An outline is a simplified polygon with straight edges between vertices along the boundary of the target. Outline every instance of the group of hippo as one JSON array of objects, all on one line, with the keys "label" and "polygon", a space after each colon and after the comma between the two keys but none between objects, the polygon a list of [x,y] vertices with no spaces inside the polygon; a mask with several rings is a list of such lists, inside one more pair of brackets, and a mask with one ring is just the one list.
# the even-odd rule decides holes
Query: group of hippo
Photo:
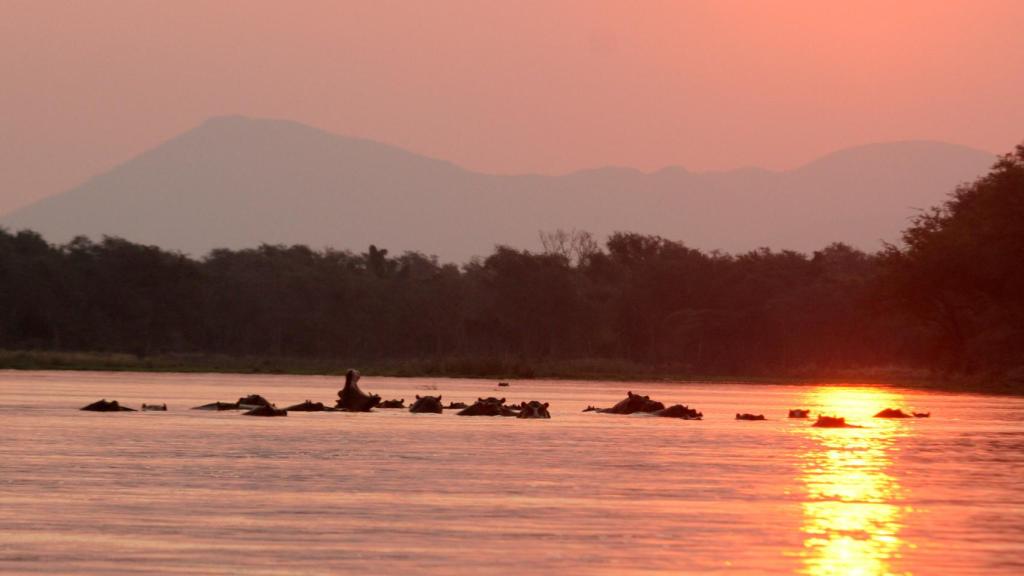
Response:
[{"label": "group of hippo", "polygon": [[680,404],[674,405],[666,408],[663,403],[650,399],[649,396],[636,394],[629,390],[626,398],[610,408],[597,408],[589,405],[583,412],[593,412],[617,414],[623,414],[646,413],[654,416],[675,418],[687,420],[700,420],[704,417],[701,412]]},{"label": "group of hippo", "polygon": [[[268,417],[287,416],[288,412],[317,412],[326,411],[369,412],[375,408],[386,409],[405,409],[405,399],[382,400],[380,396],[362,391],[358,385],[360,374],[355,370],[348,370],[345,385],[338,393],[338,399],[333,407],[309,400],[286,408],[278,408],[261,395],[255,394],[240,398],[235,402],[215,402],[192,408],[196,410],[243,410],[243,415]],[[536,401],[522,402],[518,404],[506,404],[506,398],[480,398],[471,405],[460,402],[450,402],[446,407],[442,402],[442,396],[418,396],[408,409],[413,413],[442,413],[446,409],[459,409],[458,416],[505,416],[521,418],[550,418],[549,404]],[[80,410],[109,412],[137,410],[120,405],[116,400],[110,401],[104,399],[85,406]],[[166,404],[158,405],[142,404],[142,410],[166,410]],[[503,382],[498,386],[509,386]]]},{"label": "group of hippo", "polygon": [[[812,426],[822,428],[862,428],[862,426],[846,423],[845,418],[832,416],[820,415]],[[874,418],[892,419],[915,418],[929,418],[931,414],[928,412],[924,413],[918,412],[905,413],[900,409],[886,408],[875,414]],[[789,410],[789,418],[808,418],[810,411],[801,409]],[[737,419],[741,416],[737,414]]]},{"label": "group of hippo", "polygon": [[[81,410],[103,412],[132,411],[138,411],[135,409],[126,407],[119,404],[117,400],[109,401],[102,399],[81,408]],[[167,404],[147,404],[143,403],[141,409],[143,411],[167,411]]]},{"label": "group of hippo", "polygon": [[[333,407],[309,400],[286,408],[278,408],[262,396],[255,394],[240,398],[235,403],[215,402],[192,408],[198,410],[242,410],[244,415],[269,417],[287,416],[288,412],[318,412],[327,411],[368,412],[374,409],[405,409],[405,399],[382,400],[379,395],[365,393],[358,385],[359,371],[348,370],[344,387],[338,393],[338,399]],[[507,404],[505,398],[480,398],[470,405],[460,402],[450,402],[446,407],[442,402],[442,396],[416,396],[416,400],[407,409],[413,413],[442,413],[446,409],[457,409],[460,416],[501,416],[521,418],[550,418],[549,404],[536,401]],[[626,398],[609,408],[588,407],[583,411],[616,414],[642,414],[687,420],[702,420],[703,414],[695,409],[679,404],[667,407],[645,395],[635,394],[629,390]],[[136,410],[121,405],[117,402],[104,399],[85,406],[81,410],[107,412]],[[813,426],[828,428],[855,428],[859,426],[846,423],[844,418],[820,415]],[[905,413],[899,409],[885,409],[874,416],[878,418],[927,418],[931,413]],[[763,414],[737,413],[736,420],[767,420]],[[807,419],[811,411],[804,409],[789,410],[789,418]],[[142,404],[142,411],[167,411],[166,404]],[[509,386],[503,382],[498,386]]]}]

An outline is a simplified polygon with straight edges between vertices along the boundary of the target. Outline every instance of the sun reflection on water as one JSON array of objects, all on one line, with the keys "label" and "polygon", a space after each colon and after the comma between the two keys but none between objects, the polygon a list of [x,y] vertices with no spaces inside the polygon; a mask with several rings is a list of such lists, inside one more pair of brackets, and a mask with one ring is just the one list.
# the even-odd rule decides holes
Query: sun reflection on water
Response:
[{"label": "sun reflection on water", "polygon": [[892,574],[891,561],[900,557],[901,550],[908,545],[899,536],[904,517],[910,511],[899,504],[903,499],[899,482],[891,473],[891,453],[898,449],[897,443],[906,428],[899,422],[873,420],[871,416],[884,408],[902,406],[903,397],[899,394],[881,389],[824,387],[812,390],[803,401],[815,414],[844,416],[852,424],[865,424],[864,428],[834,429],[809,428],[808,432],[815,445],[804,456],[802,479],[808,496],[803,506],[804,572],[815,575],[853,575],[860,576]]}]

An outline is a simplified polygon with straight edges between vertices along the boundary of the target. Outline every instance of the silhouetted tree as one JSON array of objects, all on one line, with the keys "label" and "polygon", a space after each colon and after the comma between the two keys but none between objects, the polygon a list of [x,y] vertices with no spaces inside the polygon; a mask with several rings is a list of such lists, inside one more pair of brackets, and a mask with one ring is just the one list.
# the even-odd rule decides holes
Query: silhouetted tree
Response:
[{"label": "silhouetted tree", "polygon": [[904,248],[890,246],[887,251],[888,271],[887,281],[903,307],[929,326],[932,338],[931,363],[944,366],[947,370],[964,372],[1024,365],[1024,197],[1024,146],[1018,146],[1015,151],[1002,157],[989,174],[956,190],[947,202],[920,215],[903,236]]},{"label": "silhouetted tree", "polygon": [[365,253],[270,245],[241,250],[214,250],[201,260],[112,237],[97,242],[81,237],[61,246],[50,245],[34,232],[0,232],[0,348],[115,351],[144,355],[175,352],[360,359],[389,358],[468,358],[522,361],[592,358],[625,359],[703,374],[756,374],[888,365],[932,367],[949,371],[1006,373],[1024,364],[1024,146],[1001,159],[987,176],[956,190],[945,204],[920,215],[906,231],[901,244],[870,255],[838,242],[811,254],[761,249],[735,255],[699,251],[663,237],[621,232],[613,234],[602,249],[586,231],[543,232],[541,254],[499,246],[491,255],[458,267],[412,251],[395,258],[373,244]]}]

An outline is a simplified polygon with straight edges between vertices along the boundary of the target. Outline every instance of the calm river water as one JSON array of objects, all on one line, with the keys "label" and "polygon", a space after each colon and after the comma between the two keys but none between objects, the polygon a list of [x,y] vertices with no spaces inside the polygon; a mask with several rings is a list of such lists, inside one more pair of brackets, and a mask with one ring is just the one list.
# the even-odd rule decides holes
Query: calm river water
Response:
[{"label": "calm river water", "polygon": [[[1024,399],[936,393],[874,387],[516,381],[507,389],[483,380],[362,378],[361,387],[387,398],[442,393],[445,402],[494,395],[551,402],[552,420],[418,415],[391,409],[368,414],[292,413],[286,418],[248,418],[233,412],[190,411],[191,406],[259,392],[282,407],[308,399],[331,402],[344,379],[333,377],[36,372],[0,372],[0,573],[235,574],[324,573],[393,574],[674,574],[696,572],[840,574],[1022,574],[1024,565]],[[580,412],[586,405],[612,406],[628,389],[703,410],[704,422]],[[809,422],[785,418],[789,407],[836,414],[867,427],[860,429],[814,429]],[[102,397],[136,407],[143,402],[168,403],[167,413],[89,413],[76,409]],[[885,406],[932,412],[931,419],[884,421],[870,417]],[[765,413],[767,422],[735,421],[735,412]]]}]

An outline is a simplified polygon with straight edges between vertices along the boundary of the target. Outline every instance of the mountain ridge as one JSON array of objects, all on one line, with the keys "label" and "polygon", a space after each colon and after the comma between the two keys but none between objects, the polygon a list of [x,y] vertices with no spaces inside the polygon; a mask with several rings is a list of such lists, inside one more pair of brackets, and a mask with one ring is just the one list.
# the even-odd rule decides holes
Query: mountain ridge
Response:
[{"label": "mountain ridge", "polygon": [[965,146],[927,141],[870,144],[841,149],[789,170],[776,171],[756,168],[695,172],[675,165],[648,172],[626,167],[608,166],[559,174],[487,174],[376,141],[339,135],[289,120],[221,116],[210,119],[69,190],[0,216],[0,226],[36,229],[51,241],[63,242],[80,233],[95,237],[106,234],[195,254],[219,247],[239,248],[264,243],[297,243],[360,250],[372,243],[397,251],[418,250],[458,262],[490,251],[496,243],[537,249],[539,231],[557,228],[587,229],[599,236],[621,230],[664,235],[699,248],[739,252],[763,246],[809,251],[839,240],[870,250],[895,239],[913,210],[940,203],[955,186],[983,174],[997,157]]}]

